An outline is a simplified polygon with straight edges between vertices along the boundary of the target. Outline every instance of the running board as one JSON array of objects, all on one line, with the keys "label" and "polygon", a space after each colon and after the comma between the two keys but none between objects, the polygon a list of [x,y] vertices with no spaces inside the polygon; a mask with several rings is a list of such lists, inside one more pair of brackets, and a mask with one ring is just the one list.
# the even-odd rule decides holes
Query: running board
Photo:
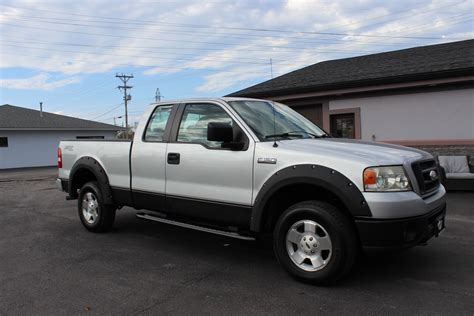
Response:
[{"label": "running board", "polygon": [[186,223],[180,222],[175,221],[143,213],[139,213],[135,215],[139,218],[163,223],[195,230],[214,234],[244,240],[250,241],[254,241],[255,239],[254,237],[246,236],[241,235],[235,232],[231,232],[204,227]]}]

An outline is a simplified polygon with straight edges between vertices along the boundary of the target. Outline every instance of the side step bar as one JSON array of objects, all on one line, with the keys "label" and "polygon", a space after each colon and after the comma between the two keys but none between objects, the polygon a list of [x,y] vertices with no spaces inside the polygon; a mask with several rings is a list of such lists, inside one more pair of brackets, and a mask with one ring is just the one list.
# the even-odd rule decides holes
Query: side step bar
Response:
[{"label": "side step bar", "polygon": [[220,230],[204,227],[186,223],[180,222],[175,221],[159,217],[144,213],[139,213],[135,215],[139,218],[163,223],[172,225],[191,229],[228,237],[244,240],[250,241],[254,241],[256,239],[253,237],[241,235],[235,232],[231,232]]}]

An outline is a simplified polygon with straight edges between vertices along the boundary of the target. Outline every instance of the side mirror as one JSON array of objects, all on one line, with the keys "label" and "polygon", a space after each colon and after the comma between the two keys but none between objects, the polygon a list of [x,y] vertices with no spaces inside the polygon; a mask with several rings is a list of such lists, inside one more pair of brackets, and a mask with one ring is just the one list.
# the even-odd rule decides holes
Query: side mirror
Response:
[{"label": "side mirror", "polygon": [[215,122],[210,122],[209,124],[208,122],[207,135],[207,140],[210,141],[216,141],[228,143],[233,141],[233,129],[231,125],[227,123]]}]

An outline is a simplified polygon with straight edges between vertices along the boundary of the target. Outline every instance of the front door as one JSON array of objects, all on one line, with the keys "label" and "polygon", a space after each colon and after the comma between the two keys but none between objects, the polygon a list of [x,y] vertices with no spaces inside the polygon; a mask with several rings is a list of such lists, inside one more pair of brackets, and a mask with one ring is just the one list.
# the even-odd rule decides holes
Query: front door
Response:
[{"label": "front door", "polygon": [[[167,152],[166,177],[166,203],[167,211],[180,215],[241,226],[248,226],[250,219],[252,192],[253,141],[245,134],[241,128],[222,105],[215,103],[191,103],[182,105],[176,116],[181,117],[172,130],[171,141],[168,145]],[[234,141],[245,143],[244,149],[237,151],[223,148],[221,142],[207,141],[207,127],[210,122],[230,123],[234,131]]]}]

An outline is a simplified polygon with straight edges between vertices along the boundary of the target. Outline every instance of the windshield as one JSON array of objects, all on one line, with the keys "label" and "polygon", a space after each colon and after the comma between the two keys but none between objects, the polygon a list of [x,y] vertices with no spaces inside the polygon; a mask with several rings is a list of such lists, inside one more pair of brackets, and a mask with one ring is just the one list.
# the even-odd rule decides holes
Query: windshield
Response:
[{"label": "windshield", "polygon": [[[293,139],[312,138],[327,137],[328,135],[321,129],[313,123],[298,113],[287,106],[276,102],[258,101],[228,101],[228,104],[238,113],[259,139],[261,141],[270,141],[274,139]],[[274,104],[275,120],[273,112],[272,103]]]}]

